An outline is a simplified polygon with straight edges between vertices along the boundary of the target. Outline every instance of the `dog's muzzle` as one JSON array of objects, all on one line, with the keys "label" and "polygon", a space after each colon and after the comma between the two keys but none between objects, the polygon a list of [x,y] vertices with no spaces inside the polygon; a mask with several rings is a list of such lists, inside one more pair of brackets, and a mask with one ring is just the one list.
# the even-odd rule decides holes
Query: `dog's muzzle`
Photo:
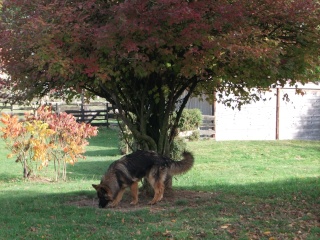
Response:
[{"label": "dog's muzzle", "polygon": [[99,208],[105,208],[107,206],[110,201],[111,200],[108,200],[104,198],[100,198],[99,201]]}]

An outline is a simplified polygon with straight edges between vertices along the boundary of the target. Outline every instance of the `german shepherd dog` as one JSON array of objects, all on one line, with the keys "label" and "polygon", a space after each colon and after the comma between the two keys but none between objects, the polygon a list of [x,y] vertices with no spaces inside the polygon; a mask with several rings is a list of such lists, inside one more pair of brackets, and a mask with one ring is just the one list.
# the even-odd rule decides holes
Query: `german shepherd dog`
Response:
[{"label": "german shepherd dog", "polygon": [[189,152],[183,152],[183,160],[179,161],[175,161],[167,157],[163,156],[151,151],[142,151],[140,150],[125,156],[111,164],[98,185],[92,184],[92,186],[96,189],[99,200],[99,207],[103,208],[108,205],[108,207],[116,207],[121,200],[124,192],[127,187],[130,187],[133,200],[130,204],[134,205],[138,203],[138,181],[145,177],[154,190],[154,197],[148,204],[155,204],[163,198],[165,186],[165,181],[167,177],[184,173],[192,168],[194,161],[193,155]]}]

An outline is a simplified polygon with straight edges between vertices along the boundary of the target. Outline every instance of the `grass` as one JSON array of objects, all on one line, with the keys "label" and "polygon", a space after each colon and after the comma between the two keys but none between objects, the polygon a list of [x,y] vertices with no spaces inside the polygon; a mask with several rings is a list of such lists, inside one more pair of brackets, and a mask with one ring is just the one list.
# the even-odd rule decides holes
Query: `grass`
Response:
[{"label": "grass", "polygon": [[194,153],[196,160],[194,168],[186,174],[175,179],[173,184],[176,191],[193,191],[197,193],[195,199],[182,197],[171,204],[166,202],[153,206],[145,206],[135,209],[100,209],[96,207],[70,204],[83,199],[97,203],[96,196],[91,184],[99,182],[108,165],[113,161],[119,158],[117,133],[112,130],[102,129],[98,136],[90,140],[90,144],[87,149],[87,158],[68,168],[69,182],[23,181],[21,166],[12,159],[6,159],[7,152],[4,148],[4,143],[0,143],[1,160],[0,175],[0,239],[296,239],[320,239],[320,212],[320,141],[229,141],[225,142],[203,141],[188,143],[188,148]]}]

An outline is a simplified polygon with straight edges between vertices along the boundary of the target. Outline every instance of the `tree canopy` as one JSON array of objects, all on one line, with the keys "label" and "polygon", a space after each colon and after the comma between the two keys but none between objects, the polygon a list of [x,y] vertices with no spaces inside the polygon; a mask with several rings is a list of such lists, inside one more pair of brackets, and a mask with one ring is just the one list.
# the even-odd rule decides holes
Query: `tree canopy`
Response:
[{"label": "tree canopy", "polygon": [[70,96],[84,90],[89,94],[101,96],[115,105],[123,121],[129,128],[144,149],[151,149],[168,154],[174,138],[179,118],[190,96],[206,92],[215,92],[234,95],[244,99],[250,98],[250,88],[266,89],[273,85],[284,85],[289,79],[291,84],[316,80],[319,76],[317,69],[319,65],[319,46],[320,6],[317,0],[129,0],[125,1],[101,0],[36,0],[30,1],[4,0],[2,8],[0,28],[0,54],[3,71],[10,75],[9,82],[15,92],[15,99],[26,99],[60,90]]}]

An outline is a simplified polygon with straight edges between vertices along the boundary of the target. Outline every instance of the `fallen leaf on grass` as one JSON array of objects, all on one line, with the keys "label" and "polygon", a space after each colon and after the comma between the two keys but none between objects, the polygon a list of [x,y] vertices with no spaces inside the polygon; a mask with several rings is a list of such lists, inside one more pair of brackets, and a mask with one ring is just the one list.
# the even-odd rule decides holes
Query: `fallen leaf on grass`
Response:
[{"label": "fallen leaf on grass", "polygon": [[168,237],[172,237],[172,235],[170,231],[167,230],[163,233],[162,234],[163,236]]},{"label": "fallen leaf on grass", "polygon": [[226,224],[219,227],[222,229],[226,229],[232,224]]},{"label": "fallen leaf on grass", "polygon": [[269,236],[271,235],[271,232],[269,231],[267,231],[263,233],[264,235]]},{"label": "fallen leaf on grass", "polygon": [[228,229],[227,232],[231,234],[234,234],[236,231],[236,229]]},{"label": "fallen leaf on grass", "polygon": [[196,235],[201,238],[206,238],[207,237],[207,233],[203,232],[201,232]]}]

